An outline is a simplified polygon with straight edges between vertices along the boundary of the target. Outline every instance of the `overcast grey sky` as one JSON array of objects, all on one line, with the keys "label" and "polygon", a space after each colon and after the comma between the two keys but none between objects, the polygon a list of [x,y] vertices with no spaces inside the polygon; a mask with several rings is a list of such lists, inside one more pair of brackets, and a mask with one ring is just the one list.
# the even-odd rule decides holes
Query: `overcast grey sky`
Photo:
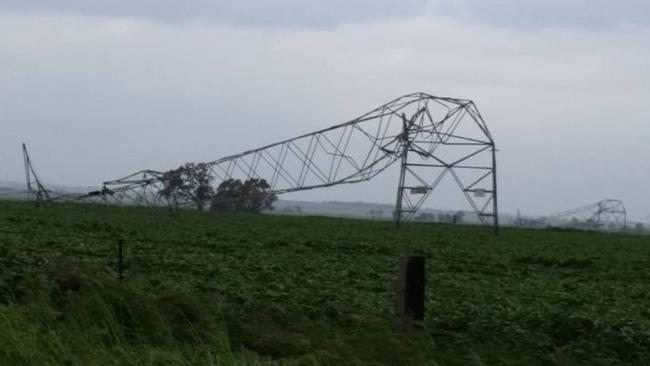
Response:
[{"label": "overcast grey sky", "polygon": [[[23,175],[19,144],[26,140],[44,181],[90,186],[143,168],[170,169],[186,161],[209,160],[349,120],[399,95],[415,91],[475,100],[500,147],[500,200],[502,211],[547,214],[608,198],[623,198],[633,219],[646,220],[650,207],[647,190],[650,179],[650,108],[650,2],[637,0],[458,1],[390,0],[330,1],[153,1],[0,1],[0,181],[20,181]],[[393,203],[396,177],[388,176],[363,186],[304,193],[298,198],[358,200]],[[452,208],[442,199],[439,206]]]}]

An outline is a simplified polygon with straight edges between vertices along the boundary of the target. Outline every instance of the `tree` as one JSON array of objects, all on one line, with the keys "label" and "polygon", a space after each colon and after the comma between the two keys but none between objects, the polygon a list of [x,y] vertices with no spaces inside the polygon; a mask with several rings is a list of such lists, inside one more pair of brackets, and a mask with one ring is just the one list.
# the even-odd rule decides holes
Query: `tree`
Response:
[{"label": "tree", "polygon": [[191,201],[198,210],[202,210],[211,199],[213,194],[213,188],[210,183],[212,179],[209,168],[206,164],[201,164],[187,163],[177,169],[166,172],[163,177],[164,186],[159,194],[166,199],[176,207],[180,201]]},{"label": "tree", "polygon": [[243,182],[237,179],[229,179],[221,183],[212,198],[210,210],[220,212],[231,212],[238,211],[258,213],[264,210],[273,210],[273,204],[277,199],[277,195],[273,194],[270,186],[266,180],[251,178]]}]

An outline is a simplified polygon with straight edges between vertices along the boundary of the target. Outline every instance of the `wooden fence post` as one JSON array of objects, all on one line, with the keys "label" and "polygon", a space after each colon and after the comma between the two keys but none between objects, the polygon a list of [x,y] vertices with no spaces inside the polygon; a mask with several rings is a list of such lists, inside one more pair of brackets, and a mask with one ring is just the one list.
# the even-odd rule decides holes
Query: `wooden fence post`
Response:
[{"label": "wooden fence post", "polygon": [[121,239],[118,239],[117,257],[118,275],[119,282],[122,282],[123,278],[123,251],[124,239],[120,238]]},{"label": "wooden fence post", "polygon": [[398,324],[407,324],[424,319],[425,278],[425,257],[411,256],[400,257],[396,284],[395,317]]}]

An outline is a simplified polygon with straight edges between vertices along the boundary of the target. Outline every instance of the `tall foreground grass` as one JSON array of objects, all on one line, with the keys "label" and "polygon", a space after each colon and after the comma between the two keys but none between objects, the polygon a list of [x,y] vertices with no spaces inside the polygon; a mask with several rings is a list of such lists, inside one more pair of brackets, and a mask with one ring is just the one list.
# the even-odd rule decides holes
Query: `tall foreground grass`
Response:
[{"label": "tall foreground grass", "polygon": [[[286,323],[292,315],[285,312],[282,307],[261,309],[245,319],[239,319],[237,310],[204,297],[196,298],[179,292],[160,296],[147,295],[138,280],[122,283],[117,281],[117,275],[107,268],[65,262],[43,270],[44,276],[1,283],[4,292],[0,292],[0,365],[221,365],[225,366],[324,365],[372,365],[362,359],[378,353],[382,359],[398,361],[387,363],[396,365],[410,358],[403,356],[411,350],[398,340],[387,327],[348,330],[358,334],[347,337],[353,344],[345,345],[346,339],[341,333],[323,334],[328,327],[318,322],[303,322],[309,325],[297,333],[288,332],[280,323]],[[331,349],[336,349],[343,354],[306,350],[325,345]],[[228,327],[235,329],[237,340],[231,339]],[[309,338],[323,344],[312,344],[301,333],[310,334]],[[424,364],[424,360],[420,355],[415,364]]]},{"label": "tall foreground grass", "polygon": [[88,269],[73,268],[53,270],[45,283],[30,281],[28,285],[22,283],[4,299],[5,304],[0,306],[0,365],[270,365],[274,363],[251,353],[231,351],[225,324],[214,315],[219,313],[218,309],[207,309],[189,297],[178,294],[155,298],[142,295],[127,284],[120,284],[110,278],[111,274],[96,270],[91,274]]}]

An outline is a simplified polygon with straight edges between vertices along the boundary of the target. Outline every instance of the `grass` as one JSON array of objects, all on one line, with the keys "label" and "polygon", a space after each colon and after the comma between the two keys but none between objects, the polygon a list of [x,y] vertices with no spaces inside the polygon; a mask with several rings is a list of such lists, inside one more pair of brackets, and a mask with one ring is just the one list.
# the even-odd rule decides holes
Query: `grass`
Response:
[{"label": "grass", "polygon": [[[650,363],[650,242],[649,237],[560,230],[504,229],[497,238],[486,228],[411,223],[396,231],[390,222],[272,215],[219,215],[189,211],[175,217],[156,209],[61,204],[35,210],[28,203],[0,201],[0,364],[27,365],[444,365],[644,365]],[[416,327],[398,330],[392,322],[393,282],[399,255],[409,253],[427,257],[426,321]],[[125,240],[125,272],[122,284],[115,273],[117,241]]]}]

